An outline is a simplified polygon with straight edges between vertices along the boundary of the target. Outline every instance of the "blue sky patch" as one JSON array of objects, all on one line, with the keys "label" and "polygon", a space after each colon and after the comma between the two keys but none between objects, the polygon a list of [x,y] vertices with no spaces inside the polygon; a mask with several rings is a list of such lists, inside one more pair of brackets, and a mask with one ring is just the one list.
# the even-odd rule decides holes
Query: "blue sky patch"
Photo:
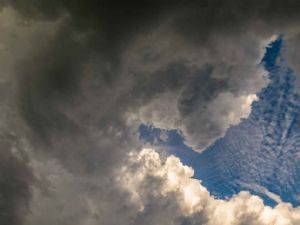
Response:
[{"label": "blue sky patch", "polygon": [[252,111],[247,119],[243,119],[241,123],[228,129],[225,136],[219,139],[201,154],[197,153],[184,144],[183,138],[179,130],[162,130],[149,125],[142,124],[139,130],[141,139],[145,144],[153,146],[170,154],[175,154],[186,164],[192,167],[195,171],[195,178],[200,179],[205,186],[217,197],[223,199],[231,196],[243,190],[247,190],[262,197],[266,204],[273,206],[280,201],[290,202],[295,206],[300,204],[300,166],[300,153],[299,149],[300,143],[300,100],[294,89],[295,78],[293,73],[286,65],[280,53],[283,43],[282,38],[278,38],[266,48],[266,52],[262,60],[262,64],[269,73],[270,84],[258,94],[258,100],[252,104]]}]

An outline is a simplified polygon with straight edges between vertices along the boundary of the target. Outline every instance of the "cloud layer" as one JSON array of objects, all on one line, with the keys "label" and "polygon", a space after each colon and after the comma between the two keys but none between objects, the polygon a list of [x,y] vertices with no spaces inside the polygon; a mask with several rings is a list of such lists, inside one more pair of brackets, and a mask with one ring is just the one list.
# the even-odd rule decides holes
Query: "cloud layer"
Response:
[{"label": "cloud layer", "polygon": [[[293,1],[265,1],[253,1],[246,6],[238,1],[201,1],[193,3],[184,3],[180,1],[128,1],[124,2],[87,0],[83,1],[56,0],[52,1],[16,0],[0,0],[1,5],[0,20],[0,61],[1,71],[0,80],[1,92],[0,103],[1,111],[0,116],[1,176],[10,178],[1,180],[1,194],[5,197],[0,206],[1,220],[8,224],[119,224],[169,224],[218,223],[218,217],[209,214],[218,214],[224,207],[229,208],[228,223],[245,224],[255,221],[267,224],[261,217],[267,209],[278,222],[282,212],[264,207],[259,199],[244,193],[229,201],[213,200],[206,189],[190,178],[191,170],[183,167],[175,158],[168,159],[174,166],[175,174],[183,173],[173,187],[167,180],[152,173],[151,182],[142,175],[140,182],[132,185],[133,194],[115,178],[120,176],[120,168],[126,161],[125,175],[137,176],[126,159],[129,152],[139,152],[142,147],[137,135],[137,128],[142,123],[149,123],[164,129],[178,129],[184,136],[186,143],[201,152],[210,144],[223,135],[228,127],[239,122],[240,118],[247,117],[256,93],[267,84],[266,72],[259,63],[264,53],[265,46],[279,34],[287,34],[287,42],[297,46],[299,6]],[[169,173],[156,154],[144,152],[138,156],[137,167],[141,166],[151,170],[151,166],[147,167],[147,162],[158,163],[156,169]],[[261,206],[252,210],[243,204],[252,201]],[[246,213],[236,217],[236,207],[245,207]],[[193,190],[186,192],[179,182],[187,182]],[[294,222],[296,210],[286,216],[290,221]],[[146,159],[145,165],[140,164],[141,157]],[[141,198],[138,205],[134,198]],[[189,206],[186,198],[192,198]],[[55,218],[48,212],[56,212]],[[153,194],[157,188],[157,197]],[[158,159],[154,162],[152,156]]]}]

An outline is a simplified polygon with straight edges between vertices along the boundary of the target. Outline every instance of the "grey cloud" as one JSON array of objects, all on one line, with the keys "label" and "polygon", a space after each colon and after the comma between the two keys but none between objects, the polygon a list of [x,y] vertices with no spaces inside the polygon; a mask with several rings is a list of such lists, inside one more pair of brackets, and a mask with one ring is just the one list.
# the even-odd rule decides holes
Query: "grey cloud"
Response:
[{"label": "grey cloud", "polygon": [[[81,224],[84,218],[91,218],[90,225],[100,221],[104,224],[119,224],[125,217],[127,224],[134,224],[132,217],[136,218],[136,225],[142,221],[149,224],[163,220],[165,225],[169,222],[160,208],[168,208],[168,213],[179,210],[171,195],[163,204],[154,196],[147,210],[136,217],[138,209],[130,205],[127,195],[108,179],[130,151],[142,148],[136,134],[138,125],[142,122],[151,123],[160,127],[178,129],[182,131],[187,143],[200,151],[224,133],[229,125],[228,118],[234,113],[235,120],[245,115],[240,108],[243,97],[257,93],[266,83],[263,69],[257,66],[265,46],[272,35],[288,31],[297,24],[299,6],[291,1],[251,1],[249,5],[235,1],[202,1],[191,3],[180,1],[126,1],[121,4],[114,1],[32,1],[3,0],[2,15],[9,9],[13,12],[6,16],[0,32],[1,43],[5,50],[0,53],[0,64],[5,70],[5,85],[10,82],[13,91],[3,89],[4,95],[13,95],[5,100],[11,111],[22,117],[12,130],[18,130],[18,137],[29,141],[29,159],[49,163],[52,159],[58,163],[37,175],[43,166],[35,167],[35,174],[42,184],[47,177],[55,174],[60,178],[48,181],[55,187],[51,196],[39,191],[40,187],[32,184],[30,176],[25,176],[21,188],[25,193],[19,205],[30,203],[29,186],[33,185],[37,189],[31,203],[33,212],[29,215],[28,224],[64,223],[69,222]],[[91,215],[92,209],[86,210],[79,203],[83,199],[96,198],[101,215]],[[63,207],[60,217],[50,219],[47,211],[56,207]],[[12,203],[9,218],[18,218],[15,213],[19,206]],[[174,223],[184,224],[195,223],[179,216]],[[87,183],[92,183],[97,190],[94,194]],[[66,174],[54,173],[60,166]],[[25,162],[23,171],[31,171]],[[14,175],[16,179],[20,176],[18,168]],[[15,224],[22,224],[22,216]],[[9,152],[2,155],[3,160]],[[10,196],[18,196],[17,192]],[[157,219],[152,221],[152,215]]]},{"label": "grey cloud", "polygon": [[[215,4],[203,2],[199,5],[189,4],[183,6],[182,11],[178,12],[178,7],[183,5],[166,6],[162,3],[152,2],[140,8],[134,1],[121,6],[108,2],[97,3],[93,1],[73,3],[67,1],[39,2],[31,1],[25,2],[13,1],[5,4],[10,4],[25,16],[33,21],[47,19],[54,20],[63,16],[67,17],[65,24],[57,31],[57,35],[49,41],[48,47],[38,49],[36,54],[24,62],[23,66],[19,66],[21,87],[20,96],[20,107],[25,119],[37,132],[38,136],[46,136],[45,140],[49,139],[46,133],[51,135],[64,130],[71,133],[75,130],[81,129],[67,116],[68,112],[63,112],[65,105],[77,105],[76,100],[83,90],[77,89],[82,82],[94,82],[99,84],[98,88],[107,87],[119,89],[116,85],[122,83],[125,100],[117,91],[109,97],[117,101],[111,105],[115,114],[121,114],[129,108],[133,111],[161,92],[169,91],[173,81],[176,89],[184,89],[185,94],[192,90],[193,97],[183,97],[178,104],[179,110],[182,114],[181,121],[185,120],[187,109],[197,111],[207,107],[209,100],[201,102],[199,98],[195,103],[193,99],[205,92],[216,93],[208,98],[214,99],[221,92],[226,91],[241,95],[241,89],[246,94],[253,94],[262,87],[261,80],[258,86],[248,88],[245,83],[257,72],[248,68],[255,66],[253,58],[257,59],[257,46],[249,49],[246,41],[240,41],[239,37],[247,40],[249,35],[244,36],[235,31],[229,31],[221,29],[222,25],[232,24],[245,9],[236,15],[231,4]],[[198,85],[189,90],[185,84],[190,81],[174,79],[174,74],[179,74],[179,79],[185,71],[177,71],[178,67],[172,68],[172,60],[158,66],[163,68],[167,66],[175,72],[165,71],[163,76],[155,75],[156,71],[151,71],[151,67],[145,72],[135,71],[136,76],[131,76],[132,70],[121,70],[124,66],[122,54],[132,50],[127,47],[128,43],[141,38],[141,32],[150,33],[154,23],[158,24],[160,20],[153,11],[163,12],[172,17],[171,30],[171,35],[177,33],[182,40],[179,44],[179,50],[173,53],[180,60],[187,60],[189,64],[192,59],[186,59],[191,52],[199,59],[194,64],[199,64],[200,69],[207,63],[211,64],[212,69],[224,77],[220,78],[232,83],[227,87],[221,84],[225,82],[210,78],[215,83]],[[208,126],[213,130],[203,130],[213,134],[203,143],[190,143],[201,150],[216,137],[221,136],[226,128],[223,124],[211,122]],[[94,77],[95,80],[89,81],[84,70],[87,63],[95,58],[98,64],[103,65]],[[199,32],[209,40],[193,42],[189,43],[192,35]],[[240,45],[234,56],[230,56],[235,39]],[[240,79],[239,72],[249,70],[246,80]],[[240,18],[235,25],[248,23],[246,18]],[[226,61],[228,56],[232,61],[240,59],[236,65]],[[208,50],[208,54],[196,55],[195,51],[203,52]],[[191,50],[183,52],[180,48],[184,49],[186,44]],[[98,90],[93,94],[100,96],[105,94]],[[218,35],[222,35],[229,40],[219,40]],[[99,112],[105,103],[99,101]],[[259,9],[253,17],[255,18],[260,13]],[[187,130],[196,130],[188,125]],[[258,45],[251,40],[250,45]],[[161,39],[153,39],[153,43]],[[217,21],[223,21],[220,26]],[[99,120],[107,122],[101,117]],[[232,39],[231,35],[238,36]],[[212,15],[211,11],[217,12]],[[245,64],[240,66],[239,62]],[[185,56],[181,56],[184,52]]]},{"label": "grey cloud", "polygon": [[10,102],[11,98],[7,93],[11,88],[11,86],[7,86],[1,85],[2,93],[0,100],[1,109],[0,118],[0,179],[0,224],[8,224],[17,225],[24,224],[24,220],[30,212],[29,207],[29,202],[31,198],[31,187],[35,182],[35,181],[30,164],[30,160],[26,153],[26,148],[22,136],[21,127],[17,124],[20,122],[18,114],[13,111],[12,110]]},{"label": "grey cloud", "polygon": [[28,213],[29,203],[31,196],[30,186],[33,181],[33,177],[30,169],[26,160],[21,159],[12,154],[11,150],[14,146],[6,139],[10,139],[12,137],[1,137],[0,142],[1,155],[0,160],[1,163],[0,168],[0,197],[1,201],[0,206],[0,224],[9,224],[16,225],[23,224],[24,218]]}]

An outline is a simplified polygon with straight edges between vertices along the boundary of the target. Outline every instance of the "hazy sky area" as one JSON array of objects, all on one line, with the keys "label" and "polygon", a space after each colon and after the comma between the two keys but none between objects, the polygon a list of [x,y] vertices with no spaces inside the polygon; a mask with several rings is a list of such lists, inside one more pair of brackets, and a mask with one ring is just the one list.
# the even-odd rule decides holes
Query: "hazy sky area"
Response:
[{"label": "hazy sky area", "polygon": [[300,2],[293,0],[263,0],[243,1],[233,0],[165,1],[37,0],[0,0],[0,212],[0,225],[246,225],[300,225],[300,73]]}]

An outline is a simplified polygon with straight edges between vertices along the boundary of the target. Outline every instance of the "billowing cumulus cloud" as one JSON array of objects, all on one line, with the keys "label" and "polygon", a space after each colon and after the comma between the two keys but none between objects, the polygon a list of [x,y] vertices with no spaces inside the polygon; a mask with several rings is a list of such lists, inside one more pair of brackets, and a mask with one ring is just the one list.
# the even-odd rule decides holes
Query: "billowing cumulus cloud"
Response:
[{"label": "billowing cumulus cloud", "polygon": [[[246,192],[242,192],[228,200],[219,200],[210,195],[206,188],[202,186],[200,182],[192,178],[193,174],[193,169],[183,165],[178,158],[172,156],[162,159],[157,152],[151,149],[144,149],[140,153],[131,155],[128,164],[124,167],[120,177],[120,182],[122,182],[122,186],[127,188],[131,194],[131,199],[132,203],[137,205],[140,214],[150,217],[146,224],[195,224],[218,225],[246,224],[249,225],[268,225],[272,224],[281,225],[296,224],[300,223],[300,208],[292,208],[290,204],[284,203],[280,203],[274,208],[265,206],[259,197],[253,196]],[[165,211],[155,211],[152,209],[163,205],[168,206]],[[167,211],[170,207],[175,211]],[[141,224],[135,222],[131,224]]]},{"label": "billowing cumulus cloud", "polygon": [[[142,151],[129,153],[122,165],[115,170],[115,176],[111,178],[102,178],[98,180],[93,177],[86,176],[80,178],[76,177],[57,165],[54,161],[50,161],[46,164],[35,163],[34,167],[39,178],[46,178],[43,189],[35,189],[33,193],[32,211],[26,220],[27,224],[64,224],[68,221],[73,224],[85,224],[89,225],[104,224],[154,224],[174,225],[185,224],[224,225],[242,224],[253,225],[283,225],[298,224],[300,220],[300,208],[293,208],[289,203],[280,203],[274,208],[264,205],[262,199],[247,192],[242,192],[226,200],[215,199],[203,185],[197,180],[193,179],[193,169],[182,164],[176,156],[162,157],[153,149],[143,149]],[[56,217],[48,216],[50,210]]]},{"label": "billowing cumulus cloud", "polygon": [[[285,218],[292,223],[296,222],[297,210],[289,210],[285,204],[275,209],[268,208],[256,197],[243,193],[228,201],[215,200],[197,181],[191,179],[192,171],[181,165],[177,159],[169,157],[165,163],[154,153],[149,151],[138,153],[142,147],[138,139],[138,128],[141,123],[147,123],[163,129],[176,129],[181,132],[187,144],[197,151],[203,151],[206,147],[224,134],[229,126],[239,123],[240,119],[248,116],[257,92],[267,84],[266,72],[260,62],[267,44],[279,35],[286,35],[287,44],[298,46],[299,5],[293,1],[255,1],[245,4],[238,1],[202,1],[191,3],[180,1],[128,1],[124,2],[87,0],[83,1],[57,0],[52,1],[16,0],[0,0],[1,5],[0,20],[0,85],[1,89],[0,106],[1,178],[1,188],[0,221],[11,224],[149,224],[218,224],[223,208],[228,208],[228,224],[273,224],[284,224]],[[135,162],[125,160],[130,151],[136,158]],[[293,65],[292,50],[287,57]],[[246,209],[240,215],[237,210],[241,208]],[[116,180],[123,173],[123,179]],[[141,168],[140,174],[134,170]],[[130,181],[130,176],[138,179]],[[56,212],[54,216],[48,212]]]}]

